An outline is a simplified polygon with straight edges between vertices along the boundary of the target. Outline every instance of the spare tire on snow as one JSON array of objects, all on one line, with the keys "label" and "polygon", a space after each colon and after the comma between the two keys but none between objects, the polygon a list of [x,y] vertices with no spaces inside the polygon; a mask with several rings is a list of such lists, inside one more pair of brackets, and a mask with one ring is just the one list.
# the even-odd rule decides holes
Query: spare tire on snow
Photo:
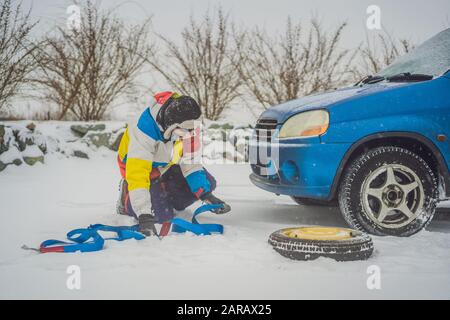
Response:
[{"label": "spare tire on snow", "polygon": [[356,230],[341,228],[316,226],[318,227],[304,227],[281,229],[271,234],[268,241],[278,253],[288,258],[296,260],[313,260],[319,257],[326,257],[341,261],[367,260],[373,253],[373,244],[371,239],[368,235]]}]

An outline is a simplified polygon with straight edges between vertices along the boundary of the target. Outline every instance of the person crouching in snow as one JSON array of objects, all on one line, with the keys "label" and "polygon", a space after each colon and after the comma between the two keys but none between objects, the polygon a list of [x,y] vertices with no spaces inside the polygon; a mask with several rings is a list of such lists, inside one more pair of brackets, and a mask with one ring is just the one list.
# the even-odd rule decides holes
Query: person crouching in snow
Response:
[{"label": "person crouching in snow", "polygon": [[136,123],[129,125],[124,134],[120,143],[118,153],[118,161],[122,177],[119,202],[117,207],[118,213],[135,217],[138,221],[139,231],[147,236],[156,234],[155,223],[162,223],[170,221],[174,216],[174,210],[182,210],[199,200],[212,204],[222,204],[222,207],[214,210],[215,213],[220,214],[230,211],[231,207],[212,194],[216,186],[216,182],[213,176],[199,163],[188,163],[182,161],[183,151],[194,140],[195,130],[199,135],[199,128],[194,128],[194,124],[201,116],[201,110],[198,104],[193,98],[170,92],[163,92],[155,95],[156,104],[152,107],[146,108]]}]

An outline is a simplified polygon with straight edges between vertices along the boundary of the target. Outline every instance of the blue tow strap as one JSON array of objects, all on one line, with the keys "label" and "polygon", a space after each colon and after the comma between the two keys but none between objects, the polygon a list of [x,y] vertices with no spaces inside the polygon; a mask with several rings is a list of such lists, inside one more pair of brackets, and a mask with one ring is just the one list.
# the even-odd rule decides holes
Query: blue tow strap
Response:
[{"label": "blue tow strap", "polygon": [[183,232],[189,231],[197,235],[211,235],[211,233],[216,233],[223,234],[224,229],[221,224],[201,224],[197,221],[196,216],[204,212],[224,207],[220,204],[206,204],[194,210],[192,221],[191,223],[187,221],[180,218],[175,218],[171,221],[173,225],[172,232],[181,233],[185,233]]},{"label": "blue tow strap", "polygon": [[[83,229],[75,229],[67,233],[67,238],[70,242],[61,241],[52,239],[42,242],[38,251],[42,253],[55,252],[63,252],[67,253],[79,251],[82,252],[89,252],[98,251],[103,249],[105,240],[109,240],[122,241],[130,239],[141,240],[147,238],[138,231],[138,225],[128,226],[111,226],[100,224],[95,224]],[[189,231],[197,235],[209,235],[212,233],[218,233],[223,234],[224,229],[222,225],[218,224],[200,224],[196,218],[199,214],[222,207],[222,204],[205,204],[196,209],[193,214],[192,223],[180,218],[175,218],[171,220],[172,225],[172,231],[178,233],[183,233]],[[116,232],[117,237],[103,238],[97,231]]]}]

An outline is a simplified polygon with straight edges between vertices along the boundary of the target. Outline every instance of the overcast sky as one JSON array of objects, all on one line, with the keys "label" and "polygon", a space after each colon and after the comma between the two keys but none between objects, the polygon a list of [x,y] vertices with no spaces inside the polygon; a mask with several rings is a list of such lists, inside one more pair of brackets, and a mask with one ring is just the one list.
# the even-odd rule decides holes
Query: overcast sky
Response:
[{"label": "overcast sky", "polygon": [[[138,21],[149,15],[153,15],[153,24],[156,31],[174,39],[178,38],[181,30],[188,20],[190,15],[200,16],[208,7],[213,8],[219,4],[227,11],[231,13],[236,23],[248,26],[264,26],[269,30],[283,30],[287,15],[300,21],[308,21],[312,15],[319,16],[325,25],[331,27],[346,20],[349,24],[343,38],[343,46],[355,46],[365,38],[366,32],[370,35],[374,33],[365,29],[367,16],[366,10],[369,5],[378,5],[381,10],[381,20],[383,27],[398,37],[406,38],[415,43],[420,43],[443,29],[450,27],[450,0],[444,0],[298,0],[149,0],[95,0],[104,8],[116,8],[115,12],[130,22]],[[56,23],[65,23],[67,16],[66,9],[74,1],[66,0],[23,0],[24,6],[28,8],[32,5],[33,17],[41,21],[38,33],[48,29]]]}]

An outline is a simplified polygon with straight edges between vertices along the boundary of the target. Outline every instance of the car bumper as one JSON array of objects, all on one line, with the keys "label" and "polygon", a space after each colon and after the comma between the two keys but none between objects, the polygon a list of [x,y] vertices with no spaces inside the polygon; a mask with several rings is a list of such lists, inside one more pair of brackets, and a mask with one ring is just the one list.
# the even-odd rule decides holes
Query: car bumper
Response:
[{"label": "car bumper", "polygon": [[[345,143],[334,144],[330,143],[322,143],[319,138],[310,138],[306,139],[290,139],[280,140],[278,148],[277,161],[269,156],[268,159],[276,164],[274,171],[270,174],[265,174],[261,173],[261,167],[256,160],[251,166],[253,172],[250,176],[250,179],[254,185],[262,189],[273,193],[294,196],[326,200],[330,200],[333,196],[331,191],[336,173],[344,156],[350,145]],[[258,152],[258,146],[250,146],[250,152]]]}]

